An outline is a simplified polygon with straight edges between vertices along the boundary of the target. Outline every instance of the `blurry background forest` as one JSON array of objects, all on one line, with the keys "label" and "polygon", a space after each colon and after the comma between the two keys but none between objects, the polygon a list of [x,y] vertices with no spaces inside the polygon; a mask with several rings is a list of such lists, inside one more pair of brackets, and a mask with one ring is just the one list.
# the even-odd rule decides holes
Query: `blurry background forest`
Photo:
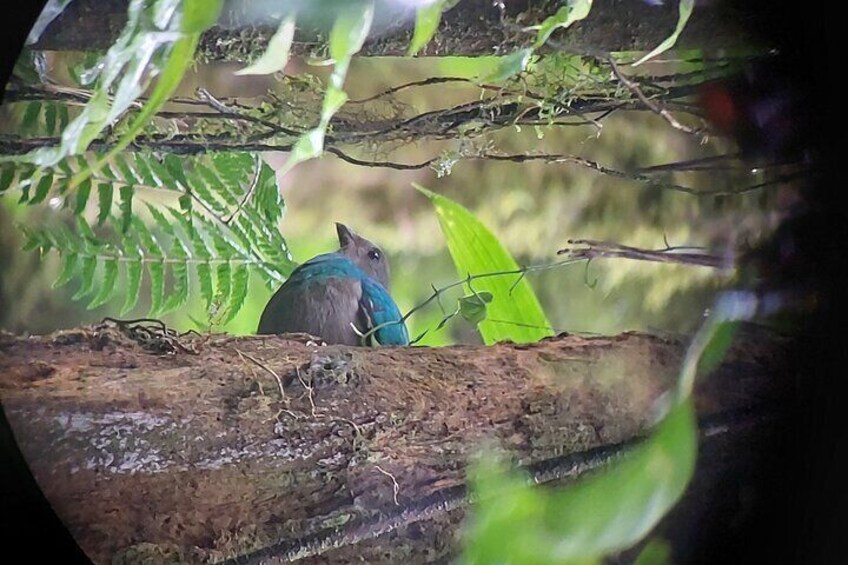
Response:
[{"label": "blurry background forest", "polygon": [[[724,257],[761,239],[778,224],[782,202],[791,200],[791,189],[771,186],[744,194],[717,196],[694,195],[617,178],[571,163],[515,162],[463,159],[454,164],[405,171],[357,166],[329,155],[300,165],[279,180],[287,209],[279,227],[298,263],[336,247],[334,221],[344,222],[381,245],[390,257],[394,297],[405,312],[428,297],[432,289],[458,280],[429,201],[410,187],[414,181],[458,201],[479,216],[523,265],[551,263],[570,238],[605,240],[638,247],[697,246]],[[627,330],[679,333],[695,329],[716,290],[730,282],[720,270],[703,267],[602,259],[528,274],[555,331],[609,334]],[[582,156],[618,170],[632,170],[730,152],[732,144],[713,136],[702,143],[698,138],[672,128],[659,116],[647,110],[611,113],[601,125],[508,127],[480,139],[414,141],[397,147],[390,160],[415,163],[442,153],[489,145],[509,154],[560,153]],[[50,288],[60,269],[57,255],[49,253],[42,262],[35,254],[21,251],[21,236],[14,224],[61,222],[67,215],[61,210],[32,209],[5,197],[0,203],[0,327],[15,332],[43,333],[117,315],[117,305],[110,303],[88,312],[83,302],[71,301],[78,282],[56,289]],[[438,57],[410,59],[373,57],[354,59],[346,84],[351,101],[366,100],[392,87],[433,77],[478,77],[493,58]],[[234,76],[238,64],[201,64],[184,79],[177,95],[190,96],[201,86],[220,99],[235,98],[246,103],[291,94],[291,86],[274,76]],[[391,98],[346,105],[342,113],[376,115],[410,111],[420,113],[480,98],[482,90],[471,83],[453,82],[403,89]],[[166,315],[163,320],[177,328],[251,334],[271,291],[254,278],[245,306],[229,324],[211,327],[197,293],[190,294],[188,306]],[[736,165],[697,172],[666,173],[657,178],[707,191],[720,191],[760,181],[763,173]],[[472,325],[456,318],[439,331],[430,331],[420,343],[430,345],[480,341]],[[647,72],[684,72],[700,52],[668,52],[647,66]],[[48,75],[59,83],[74,84],[66,69],[84,61],[82,54],[59,53],[48,55]],[[411,318],[411,336],[435,327],[443,313],[431,306]],[[310,66],[302,59],[292,59],[285,72],[292,77],[313,76],[326,81],[327,67]],[[9,131],[16,108],[11,104],[3,108],[2,131]],[[385,158],[386,147],[361,150],[359,158]],[[285,154],[264,153],[265,161],[278,168],[285,160]],[[136,195],[141,201],[156,202],[167,196],[149,191]],[[146,310],[147,292],[142,290],[138,316]],[[96,206],[90,202],[90,218],[96,217]]]}]

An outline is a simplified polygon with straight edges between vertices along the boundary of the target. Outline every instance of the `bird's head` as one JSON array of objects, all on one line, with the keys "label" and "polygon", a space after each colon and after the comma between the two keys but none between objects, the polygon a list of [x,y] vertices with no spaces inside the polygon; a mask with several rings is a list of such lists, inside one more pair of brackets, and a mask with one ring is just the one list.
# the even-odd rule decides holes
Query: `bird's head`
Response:
[{"label": "bird's head", "polygon": [[348,257],[368,275],[378,281],[388,290],[389,286],[389,266],[382,250],[372,242],[360,236],[341,223],[336,223],[336,227],[340,245],[339,252]]}]

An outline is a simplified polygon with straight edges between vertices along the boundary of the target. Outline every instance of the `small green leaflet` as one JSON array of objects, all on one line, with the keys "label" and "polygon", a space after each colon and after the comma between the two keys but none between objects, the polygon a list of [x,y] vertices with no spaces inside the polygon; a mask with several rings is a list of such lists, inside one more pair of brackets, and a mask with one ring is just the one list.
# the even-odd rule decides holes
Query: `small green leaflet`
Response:
[{"label": "small green leaflet", "polygon": [[283,19],[275,33],[270,40],[267,48],[263,54],[252,64],[235,72],[236,75],[263,75],[275,73],[284,69],[289,59],[290,50],[293,40],[295,28],[295,14],[292,14]]},{"label": "small green leaflet", "polygon": [[429,43],[437,31],[441,18],[442,13],[456,5],[459,0],[434,0],[430,3],[417,8],[415,24],[412,38],[407,52],[407,56],[414,56],[425,46]]},{"label": "small green leaflet", "polygon": [[638,66],[673,47],[691,15],[694,4],[694,0],[680,0],[679,5],[679,16],[675,31],[654,49],[631,66]]},{"label": "small green leaflet", "polygon": [[542,46],[556,29],[560,28],[564,29],[576,22],[586,18],[590,13],[592,6],[592,0],[568,0],[567,4],[559,9],[554,15],[549,17],[539,26],[535,26],[531,29],[538,27],[538,33],[537,38],[534,44],[534,49]]}]

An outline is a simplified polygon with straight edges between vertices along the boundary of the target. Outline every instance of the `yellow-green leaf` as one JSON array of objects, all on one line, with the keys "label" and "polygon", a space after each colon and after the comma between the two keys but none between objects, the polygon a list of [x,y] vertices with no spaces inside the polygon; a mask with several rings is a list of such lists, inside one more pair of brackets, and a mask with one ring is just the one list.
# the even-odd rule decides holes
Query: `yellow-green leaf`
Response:
[{"label": "yellow-green leaf", "polygon": [[289,59],[289,55],[294,35],[295,27],[295,16],[293,14],[282,20],[277,30],[270,40],[268,46],[263,54],[252,64],[235,72],[236,75],[263,75],[275,73],[284,69]]},{"label": "yellow-green leaf", "polygon": [[654,49],[646,55],[633,64],[634,67],[639,65],[672,48],[683,30],[691,14],[694,4],[694,0],[680,0],[678,9],[679,13],[678,21],[674,32]]},{"label": "yellow-green leaf", "polygon": [[[554,333],[530,284],[518,274],[487,276],[472,281],[472,288],[480,294],[487,290],[494,297],[486,307],[486,319],[479,323],[478,328],[486,344],[507,340],[521,343],[534,342]],[[488,229],[470,212],[458,203],[415,184],[416,188],[428,197],[434,205],[450,252],[460,277],[519,270],[519,266],[508,252]]]}]

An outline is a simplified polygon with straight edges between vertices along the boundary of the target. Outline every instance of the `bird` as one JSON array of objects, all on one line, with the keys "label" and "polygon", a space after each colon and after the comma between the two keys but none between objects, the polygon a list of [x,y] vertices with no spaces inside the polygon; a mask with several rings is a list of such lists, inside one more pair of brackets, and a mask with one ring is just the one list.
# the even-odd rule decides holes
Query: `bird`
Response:
[{"label": "bird", "polygon": [[338,251],[319,255],[298,266],[268,302],[260,318],[257,334],[306,333],[320,337],[328,344],[357,345],[409,345],[409,337],[403,318],[389,291],[389,266],[383,251],[375,244],[360,236],[343,224],[335,223],[340,246]]}]

